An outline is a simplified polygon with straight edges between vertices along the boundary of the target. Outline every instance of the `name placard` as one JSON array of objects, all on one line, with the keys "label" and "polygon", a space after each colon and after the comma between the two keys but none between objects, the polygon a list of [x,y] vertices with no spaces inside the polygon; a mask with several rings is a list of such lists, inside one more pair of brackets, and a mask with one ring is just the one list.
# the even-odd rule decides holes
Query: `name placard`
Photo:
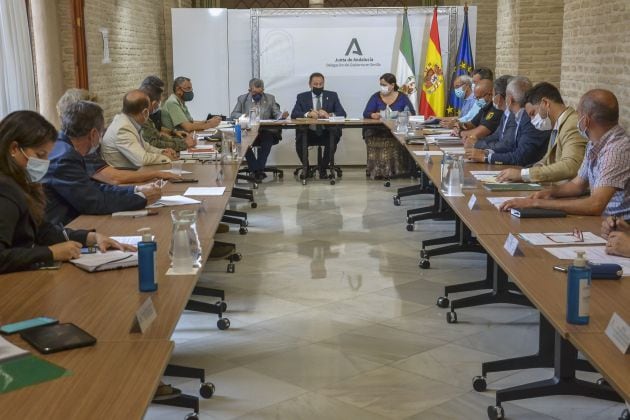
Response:
[{"label": "name placard", "polygon": [[477,201],[477,198],[475,194],[472,194],[468,202],[468,208],[472,211]]},{"label": "name placard", "polygon": [[150,326],[157,316],[157,313],[150,297],[149,296],[142,304],[137,311],[135,315],[134,320],[130,332],[135,333],[144,333]]},{"label": "name placard", "polygon": [[519,243],[517,238],[512,234],[510,233],[508,236],[504,245],[504,248],[511,256],[515,256],[518,251],[518,247]]},{"label": "name placard", "polygon": [[617,313],[613,313],[605,332],[608,337],[623,354],[630,354],[630,327]]}]

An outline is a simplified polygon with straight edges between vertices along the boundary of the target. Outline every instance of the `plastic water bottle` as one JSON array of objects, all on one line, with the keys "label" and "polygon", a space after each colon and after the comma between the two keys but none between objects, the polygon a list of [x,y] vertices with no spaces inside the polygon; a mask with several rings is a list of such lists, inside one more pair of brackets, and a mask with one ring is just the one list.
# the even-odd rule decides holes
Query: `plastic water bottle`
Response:
[{"label": "plastic water bottle", "polygon": [[158,287],[157,280],[157,259],[156,257],[157,245],[149,228],[143,228],[138,231],[142,233],[142,241],[137,244],[138,254],[139,292],[152,292],[156,291]]},{"label": "plastic water bottle", "polygon": [[585,251],[577,251],[577,257],[568,269],[567,282],[567,312],[566,319],[568,323],[582,325],[589,323],[589,309],[591,278],[591,270],[584,257]]}]

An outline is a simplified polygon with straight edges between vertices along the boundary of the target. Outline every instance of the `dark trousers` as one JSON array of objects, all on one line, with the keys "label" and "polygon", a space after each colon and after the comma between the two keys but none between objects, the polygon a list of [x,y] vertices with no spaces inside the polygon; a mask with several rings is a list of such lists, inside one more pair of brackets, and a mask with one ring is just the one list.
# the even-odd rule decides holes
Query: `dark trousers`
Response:
[{"label": "dark trousers", "polygon": [[[250,173],[251,172],[256,172],[263,171],[266,165],[267,160],[271,150],[272,146],[278,142],[278,135],[272,132],[264,130],[260,130],[257,137],[253,143],[251,148],[249,148],[245,155]],[[258,148],[257,157],[252,150],[254,147]]]},{"label": "dark trousers", "polygon": [[[323,146],[324,150],[321,162],[319,162],[320,169],[325,169],[329,167],[331,158],[335,152],[341,136],[341,130],[335,127],[331,127],[327,128],[321,128],[316,131],[305,128],[303,128],[296,130],[296,151],[302,165],[308,164],[308,146]],[[330,137],[332,133],[334,140],[331,151]]]}]

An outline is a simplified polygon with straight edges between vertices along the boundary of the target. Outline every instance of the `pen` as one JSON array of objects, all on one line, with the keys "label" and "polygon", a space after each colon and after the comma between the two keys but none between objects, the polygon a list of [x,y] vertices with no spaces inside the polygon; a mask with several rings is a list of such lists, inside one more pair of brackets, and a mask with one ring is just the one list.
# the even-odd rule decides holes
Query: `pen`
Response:
[{"label": "pen", "polygon": [[60,225],[62,232],[63,235],[66,241],[70,241],[69,235],[68,234],[65,228],[61,223]]},{"label": "pen", "polygon": [[617,228],[617,216],[612,216],[612,223],[613,221],[612,229],[614,232]]},{"label": "pen", "polygon": [[132,218],[138,218],[148,216],[153,216],[158,214],[158,212],[156,211],[147,210],[143,213],[145,214],[140,214],[132,216]]}]

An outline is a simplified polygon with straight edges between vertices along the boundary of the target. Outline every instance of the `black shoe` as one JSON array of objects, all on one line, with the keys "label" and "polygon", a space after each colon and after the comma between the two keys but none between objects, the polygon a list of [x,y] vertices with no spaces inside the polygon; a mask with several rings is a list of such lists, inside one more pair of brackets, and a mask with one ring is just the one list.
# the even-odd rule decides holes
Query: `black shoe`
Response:
[{"label": "black shoe", "polygon": [[328,179],[328,175],[326,169],[319,168],[319,175],[320,179]]},{"label": "black shoe", "polygon": [[268,176],[263,172],[261,171],[257,171],[254,173],[254,177],[257,182],[260,182]]}]

